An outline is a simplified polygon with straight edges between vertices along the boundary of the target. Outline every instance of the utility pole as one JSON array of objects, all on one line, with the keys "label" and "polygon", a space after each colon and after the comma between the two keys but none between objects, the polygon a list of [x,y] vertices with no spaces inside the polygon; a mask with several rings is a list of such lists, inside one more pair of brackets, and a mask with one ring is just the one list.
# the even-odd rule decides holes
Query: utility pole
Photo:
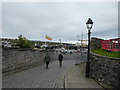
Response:
[{"label": "utility pole", "polygon": [[59,39],[60,43],[61,46],[62,44],[62,43],[61,39]]},{"label": "utility pole", "polygon": [[79,37],[80,39],[80,35],[77,35],[77,40],[78,38],[77,43],[77,47],[78,45],[78,41],[80,41]]},{"label": "utility pole", "polygon": [[81,32],[81,46],[82,48],[82,44],[83,36],[83,32]]}]

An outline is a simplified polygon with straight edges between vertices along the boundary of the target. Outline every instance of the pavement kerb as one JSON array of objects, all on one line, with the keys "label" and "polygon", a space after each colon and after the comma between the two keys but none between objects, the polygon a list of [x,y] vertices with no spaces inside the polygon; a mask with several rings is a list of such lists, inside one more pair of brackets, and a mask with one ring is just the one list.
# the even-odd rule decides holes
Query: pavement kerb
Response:
[{"label": "pavement kerb", "polygon": [[65,76],[64,78],[64,86],[65,90],[67,90],[67,81]]},{"label": "pavement kerb", "polygon": [[75,66],[71,67],[69,71],[65,74],[64,79],[64,89],[67,90],[67,82],[66,78],[69,73],[71,70],[71,69],[75,68],[73,67]]},{"label": "pavement kerb", "polygon": [[75,65],[79,65],[84,63],[79,63],[81,64],[76,64],[71,68],[70,69],[65,75],[64,78],[64,83],[65,85],[64,86],[65,90],[67,90],[67,79],[66,78],[69,73],[74,67]]},{"label": "pavement kerb", "polygon": [[[98,84],[106,90],[110,90],[107,88],[114,88],[110,86],[100,82],[92,78],[90,79],[92,79]],[[67,85],[67,79],[66,78],[70,71],[70,70],[74,68],[74,65],[66,74],[64,77],[64,83],[65,85],[64,86],[65,90],[67,90],[68,86]],[[84,64],[82,63],[78,64],[76,65],[79,65]]]}]

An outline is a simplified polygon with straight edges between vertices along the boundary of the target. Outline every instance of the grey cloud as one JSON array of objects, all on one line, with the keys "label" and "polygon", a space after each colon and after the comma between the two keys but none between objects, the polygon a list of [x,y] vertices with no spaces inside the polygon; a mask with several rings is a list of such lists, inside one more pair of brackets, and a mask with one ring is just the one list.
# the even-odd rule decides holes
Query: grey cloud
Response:
[{"label": "grey cloud", "polygon": [[[2,11],[3,20],[2,25],[3,23],[3,31],[2,35],[3,37],[7,37],[16,38],[19,34],[23,34],[24,35],[30,39],[46,40],[44,38],[46,34],[52,37],[53,37],[54,40],[58,40],[60,38],[64,38],[62,39],[66,41],[69,40],[76,40],[76,36],[81,34],[82,30],[83,31],[85,35],[84,36],[86,40],[87,36],[87,29],[85,24],[88,18],[90,17],[92,18],[94,22],[94,26],[92,30],[93,33],[96,33],[96,37],[99,36],[102,38],[106,37],[100,32],[109,32],[110,29],[111,31],[111,33],[114,32],[113,30],[112,32],[111,28],[116,31],[117,31],[118,24],[117,23],[118,18],[117,15],[117,3],[100,3],[96,2],[88,3],[87,2],[81,3],[83,2],[77,3],[72,3],[64,2],[60,3],[60,2],[57,3],[53,2],[49,2],[45,3],[39,2],[40,3],[34,2],[30,3],[26,2],[22,3],[9,3],[5,2],[7,3],[3,3],[3,9],[2,7],[3,13]],[[112,33],[110,38],[115,37],[115,34],[113,34]],[[97,34],[100,33],[100,35]]]}]

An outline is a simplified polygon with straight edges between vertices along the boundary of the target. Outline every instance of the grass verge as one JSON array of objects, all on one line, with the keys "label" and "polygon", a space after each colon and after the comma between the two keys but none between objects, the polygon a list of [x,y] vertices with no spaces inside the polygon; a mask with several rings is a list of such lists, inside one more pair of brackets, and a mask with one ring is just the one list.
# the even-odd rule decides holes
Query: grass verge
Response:
[{"label": "grass verge", "polygon": [[95,49],[97,50],[92,50],[92,52],[100,55],[111,57],[120,58],[120,52],[112,52],[101,49]]}]

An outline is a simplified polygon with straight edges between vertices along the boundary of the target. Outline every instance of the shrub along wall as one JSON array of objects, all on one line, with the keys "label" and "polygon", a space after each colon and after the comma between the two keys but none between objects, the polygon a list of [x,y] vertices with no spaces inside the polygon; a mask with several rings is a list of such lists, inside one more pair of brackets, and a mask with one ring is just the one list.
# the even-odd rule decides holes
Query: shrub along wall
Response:
[{"label": "shrub along wall", "polygon": [[117,89],[120,85],[120,59],[118,58],[114,58],[103,56],[102,56],[95,54],[91,53],[90,58],[91,62],[90,63],[90,72],[91,78],[97,79],[96,80],[112,86],[115,87],[117,87]]},{"label": "shrub along wall", "polygon": [[[21,49],[15,49],[6,48],[2,49],[2,71],[3,73],[12,71],[17,69],[24,68],[24,69],[30,67],[40,65],[42,63],[43,63],[44,58],[46,54],[46,51],[44,50],[40,51],[40,50],[24,49],[20,50]],[[57,58],[56,52],[55,54],[53,51],[48,51],[50,55],[51,60],[56,60]]]}]

